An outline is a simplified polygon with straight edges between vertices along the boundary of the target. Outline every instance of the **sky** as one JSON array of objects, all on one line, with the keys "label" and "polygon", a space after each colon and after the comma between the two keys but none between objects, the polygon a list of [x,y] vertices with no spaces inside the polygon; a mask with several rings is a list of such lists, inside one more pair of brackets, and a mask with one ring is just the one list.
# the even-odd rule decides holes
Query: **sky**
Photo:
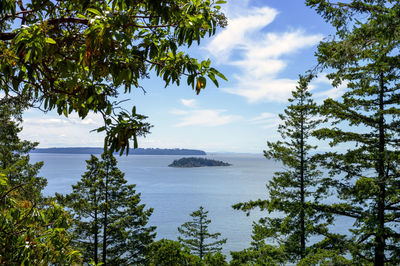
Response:
[{"label": "sky", "polygon": [[[228,19],[228,27],[218,30],[215,36],[202,41],[200,46],[192,46],[189,51],[191,55],[201,60],[210,58],[213,66],[227,77],[228,82],[220,80],[219,89],[209,82],[207,88],[198,95],[183,81],[180,86],[172,85],[165,88],[162,80],[151,73],[150,79],[143,80],[142,85],[146,92],[140,89],[133,90],[130,94],[120,94],[119,100],[130,100],[124,103],[129,111],[134,104],[138,113],[148,116],[147,121],[152,124],[151,134],[139,139],[139,148],[181,148],[200,149],[211,152],[261,153],[266,147],[267,141],[275,141],[279,139],[277,128],[280,122],[278,114],[283,112],[288,103],[291,92],[297,85],[298,76],[315,67],[317,63],[314,53],[319,42],[334,32],[332,28],[313,10],[299,0],[230,0],[222,9]],[[35,109],[25,111],[21,138],[40,142],[39,147],[102,147],[104,135],[90,131],[102,125],[101,116],[91,113],[83,121],[73,114],[66,118],[54,112],[44,113]],[[321,102],[328,97],[336,98],[342,94],[344,88],[332,88],[323,72],[310,86],[316,102]]]}]

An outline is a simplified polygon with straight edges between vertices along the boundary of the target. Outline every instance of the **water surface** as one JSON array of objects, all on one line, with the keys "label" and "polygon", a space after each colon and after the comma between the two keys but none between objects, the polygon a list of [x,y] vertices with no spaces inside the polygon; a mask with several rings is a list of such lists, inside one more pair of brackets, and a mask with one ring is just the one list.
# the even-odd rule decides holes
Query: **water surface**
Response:
[{"label": "water surface", "polygon": [[[157,226],[157,239],[165,238],[177,240],[177,227],[190,219],[189,214],[202,206],[209,211],[209,217],[212,221],[209,228],[210,233],[220,232],[228,241],[224,246],[223,253],[227,254],[231,251],[238,251],[248,247],[251,239],[252,222],[262,216],[259,212],[253,212],[248,217],[242,212],[234,210],[230,207],[235,203],[262,198],[266,198],[266,183],[272,178],[273,172],[279,169],[280,164],[266,159],[260,154],[211,154],[203,157],[210,159],[221,160],[232,164],[232,166],[224,167],[178,168],[168,167],[171,162],[182,157],[174,155],[133,155],[118,157],[118,167],[125,173],[125,177],[129,183],[137,185],[137,192],[141,193],[142,200],[147,206],[155,209],[148,224]],[[76,184],[86,169],[86,162],[91,156],[84,154],[41,154],[31,154],[32,161],[44,161],[44,166],[39,173],[49,181],[43,194],[52,195],[56,192],[66,194],[72,191],[71,185]]]}]

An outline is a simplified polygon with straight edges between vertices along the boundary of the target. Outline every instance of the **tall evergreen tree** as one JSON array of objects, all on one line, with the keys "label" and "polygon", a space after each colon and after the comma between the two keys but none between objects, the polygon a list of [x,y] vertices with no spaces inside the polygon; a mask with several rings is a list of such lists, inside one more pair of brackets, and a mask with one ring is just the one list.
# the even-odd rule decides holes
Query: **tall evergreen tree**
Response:
[{"label": "tall evergreen tree", "polygon": [[67,230],[71,224],[67,213],[50,199],[46,199],[41,195],[41,191],[46,184],[46,179],[37,176],[42,163],[30,164],[29,152],[38,144],[27,141],[21,141],[17,135],[23,129],[20,125],[22,121],[22,112],[26,107],[19,97],[5,97],[0,99],[0,265],[7,265],[71,265],[80,263],[78,252],[72,249],[70,245],[71,237]]},{"label": "tall evergreen tree", "polygon": [[[266,158],[277,160],[283,164],[284,170],[275,173],[273,178],[267,185],[269,199],[236,204],[232,207],[246,211],[258,207],[262,210],[266,210],[270,213],[279,213],[273,216],[262,218],[259,223],[254,225],[253,248],[267,254],[268,249],[273,253],[279,255],[278,259],[282,259],[282,254],[275,249],[265,246],[264,239],[269,239],[273,242],[278,243],[285,253],[289,260],[293,262],[305,258],[308,253],[312,252],[313,248],[332,245],[333,235],[328,234],[325,222],[331,218],[316,211],[309,205],[317,203],[320,197],[319,192],[314,189],[319,180],[321,173],[318,169],[313,153],[317,147],[310,144],[311,134],[322,120],[316,118],[318,108],[312,98],[311,94],[308,90],[308,84],[314,76],[308,75],[300,77],[299,84],[292,93],[292,98],[288,100],[291,103],[280,116],[282,122],[277,129],[283,139],[276,142],[267,142],[269,150],[263,152]],[[313,235],[327,236],[324,242],[312,245],[307,243],[309,239]],[[274,258],[272,253],[269,257]]]},{"label": "tall evergreen tree", "polygon": [[212,234],[208,232],[208,226],[212,221],[207,217],[208,211],[205,211],[201,205],[198,210],[191,213],[190,215],[194,220],[185,223],[178,227],[178,232],[182,235],[178,237],[179,242],[181,242],[183,246],[187,247],[193,254],[198,255],[202,260],[205,255],[210,253],[212,254],[221,250],[222,248],[221,246],[226,243],[227,239],[223,239],[210,242],[209,243],[209,239],[218,239],[221,235],[221,233],[214,233]]},{"label": "tall evergreen tree", "polygon": [[39,162],[32,164],[29,163],[30,159],[29,152],[39,144],[25,140],[20,140],[18,134],[22,131],[22,127],[20,125],[22,122],[22,111],[27,108],[25,99],[21,97],[5,97],[0,100],[0,169],[7,170],[7,178],[9,181],[11,186],[16,186],[24,184],[24,192],[22,191],[29,199],[36,199],[38,195],[40,195],[42,189],[46,186],[47,182],[45,178],[38,176],[39,171],[43,164],[43,162]]},{"label": "tall evergreen tree", "polygon": [[337,34],[333,39],[324,41],[319,45],[317,54],[321,69],[331,72],[328,76],[334,86],[345,83],[347,88],[343,96],[338,100],[328,99],[323,104],[322,113],[331,119],[333,126],[316,131],[316,136],[330,141],[331,145],[339,148],[327,153],[322,157],[324,164],[330,171],[330,177],[322,186],[331,187],[331,193],[337,197],[336,201],[323,207],[326,212],[345,216],[354,219],[354,239],[351,250],[354,259],[361,263],[373,262],[375,265],[400,264],[400,235],[398,231],[400,212],[400,181],[399,177],[400,155],[400,123],[399,50],[400,8],[398,1],[366,0],[341,1],[307,0],[308,4],[316,9],[327,20],[337,28]]},{"label": "tall evergreen tree", "polygon": [[106,265],[124,265],[135,264],[143,262],[146,248],[153,240],[155,227],[146,227],[149,217],[152,213],[152,209],[145,210],[145,204],[140,204],[140,194],[135,192],[135,185],[128,185],[123,173],[117,168],[117,161],[111,154],[104,153],[101,160],[92,155],[91,159],[87,161],[87,171],[79,182],[73,186],[73,192],[65,197],[66,204],[71,210],[76,221],[76,225],[74,229],[77,243],[84,251],[84,258],[88,263],[91,259],[96,263],[102,262]]}]

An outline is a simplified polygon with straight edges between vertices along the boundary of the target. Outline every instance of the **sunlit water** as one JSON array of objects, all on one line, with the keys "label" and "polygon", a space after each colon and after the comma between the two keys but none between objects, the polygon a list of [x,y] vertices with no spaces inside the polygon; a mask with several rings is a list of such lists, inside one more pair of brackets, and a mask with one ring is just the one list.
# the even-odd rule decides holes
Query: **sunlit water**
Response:
[{"label": "sunlit water", "polygon": [[[252,222],[261,217],[261,212],[253,212],[247,217],[243,212],[232,209],[232,204],[266,197],[266,184],[272,177],[274,172],[279,169],[279,163],[267,160],[262,155],[248,154],[212,154],[203,157],[231,163],[230,167],[173,168],[167,166],[174,160],[183,156],[149,155],[134,155],[118,157],[118,167],[125,173],[125,177],[129,183],[137,185],[137,192],[141,193],[142,201],[146,206],[155,209],[148,224],[157,226],[157,239],[165,238],[176,240],[178,232],[177,227],[190,219],[189,214],[202,206],[209,211],[209,217],[212,221],[209,228],[210,233],[220,232],[224,238],[228,239],[224,246],[223,253],[228,255],[230,251],[238,251],[248,247],[251,239]],[[71,185],[76,184],[86,169],[86,161],[91,155],[75,154],[31,154],[32,161],[45,161],[40,174],[48,180],[48,185],[44,191],[44,195],[52,195],[56,192],[66,194],[72,191]]]}]

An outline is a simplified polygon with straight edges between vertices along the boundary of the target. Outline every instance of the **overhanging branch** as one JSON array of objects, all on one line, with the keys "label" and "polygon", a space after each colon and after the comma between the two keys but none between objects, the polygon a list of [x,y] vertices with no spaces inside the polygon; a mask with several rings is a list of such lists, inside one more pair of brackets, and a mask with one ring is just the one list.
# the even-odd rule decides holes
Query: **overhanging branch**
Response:
[{"label": "overhanging branch", "polygon": [[[55,19],[50,19],[43,22],[47,22],[50,25],[56,25],[66,23],[80,24],[84,25],[88,25],[89,22],[88,19],[72,18],[59,18]],[[14,39],[17,34],[16,32],[0,32],[0,41],[6,41]]]}]

